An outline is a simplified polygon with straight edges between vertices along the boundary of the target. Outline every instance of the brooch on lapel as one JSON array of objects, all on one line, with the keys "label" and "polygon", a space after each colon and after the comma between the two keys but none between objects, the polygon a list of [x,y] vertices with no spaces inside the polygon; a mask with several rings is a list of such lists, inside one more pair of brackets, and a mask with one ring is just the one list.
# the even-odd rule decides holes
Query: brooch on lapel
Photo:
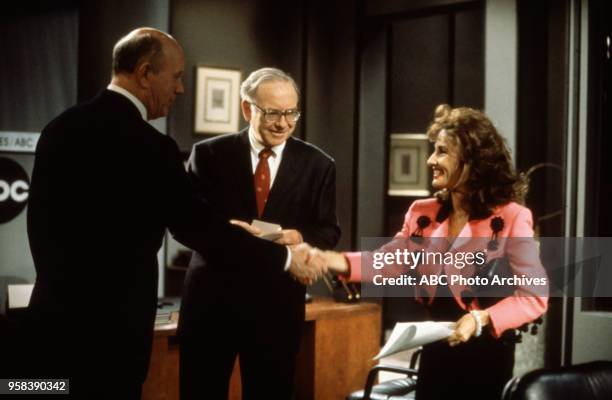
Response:
[{"label": "brooch on lapel", "polygon": [[523,334],[529,333],[535,337],[538,333],[538,328],[543,322],[543,317],[539,317],[532,322],[523,324],[522,326],[516,329],[506,331],[502,336],[502,340],[507,344],[517,343],[521,343]]},{"label": "brooch on lapel", "polygon": [[411,234],[410,239],[411,240],[416,243],[421,244],[423,241],[423,230],[428,227],[431,223],[431,220],[428,216],[422,215],[417,218],[417,229]]},{"label": "brooch on lapel", "polygon": [[492,218],[490,225],[492,231],[492,235],[491,239],[488,243],[487,248],[492,251],[497,250],[499,245],[498,240],[498,234],[503,230],[504,226],[504,222],[503,218],[499,216]]}]

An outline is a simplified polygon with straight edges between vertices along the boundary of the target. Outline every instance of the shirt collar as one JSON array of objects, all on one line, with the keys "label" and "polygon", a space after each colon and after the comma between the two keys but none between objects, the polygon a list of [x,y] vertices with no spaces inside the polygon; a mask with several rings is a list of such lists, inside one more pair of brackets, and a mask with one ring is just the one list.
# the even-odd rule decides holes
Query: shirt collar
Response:
[{"label": "shirt collar", "polygon": [[142,102],[135,96],[127,90],[117,85],[110,83],[107,87],[107,89],[115,92],[120,94],[124,96],[132,102],[137,108],[143,120],[147,121],[147,113],[146,108]]},{"label": "shirt collar", "polygon": [[[250,145],[251,150],[258,158],[260,152],[266,147],[256,140],[253,128],[250,125],[248,134]],[[286,145],[286,140],[284,142],[276,146],[270,148],[273,152],[273,157],[277,157],[277,156],[281,155]]]}]

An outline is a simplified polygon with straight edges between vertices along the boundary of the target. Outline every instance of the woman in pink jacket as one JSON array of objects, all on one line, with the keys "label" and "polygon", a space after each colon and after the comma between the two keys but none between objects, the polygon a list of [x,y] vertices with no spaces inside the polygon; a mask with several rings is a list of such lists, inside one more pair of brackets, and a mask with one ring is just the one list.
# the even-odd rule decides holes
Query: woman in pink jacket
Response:
[{"label": "woman in pink jacket", "polygon": [[[486,247],[482,256],[487,263],[465,267],[444,263],[416,266],[411,271],[419,283],[421,276],[438,275],[472,277],[503,278],[508,274],[545,283],[546,275],[540,261],[533,237],[532,218],[530,210],[521,205],[527,188],[526,180],[514,171],[509,152],[504,141],[485,114],[470,108],[453,108],[442,104],[436,108],[434,120],[426,133],[436,147],[426,163],[433,169],[432,186],[438,191],[433,199],[416,200],[407,211],[402,229],[391,242],[375,252],[392,252],[399,248],[408,248],[411,252],[434,249],[453,254]],[[453,285],[417,284],[416,300],[423,304],[431,320],[456,321],[455,328],[448,340],[425,345],[421,355],[416,400],[460,398],[499,399],[504,385],[511,378],[514,361],[515,329],[539,318],[547,310],[547,287],[529,284],[520,279],[513,285],[500,286],[492,291],[457,280]],[[341,273],[350,281],[366,281],[381,270],[371,268],[372,253],[347,253],[325,252],[330,270]],[[407,270],[396,265],[394,269],[385,267],[385,276]]]}]

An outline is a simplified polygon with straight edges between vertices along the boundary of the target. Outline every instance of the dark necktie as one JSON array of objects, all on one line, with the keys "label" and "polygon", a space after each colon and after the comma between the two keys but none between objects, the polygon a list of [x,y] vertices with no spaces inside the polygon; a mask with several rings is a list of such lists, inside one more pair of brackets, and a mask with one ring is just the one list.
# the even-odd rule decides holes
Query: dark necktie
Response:
[{"label": "dark necktie", "polygon": [[270,189],[270,171],[267,159],[274,154],[272,150],[268,148],[264,148],[259,154],[259,161],[256,167],[254,175],[254,185],[256,193],[256,199],[258,212],[258,216],[261,217],[266,204]]}]

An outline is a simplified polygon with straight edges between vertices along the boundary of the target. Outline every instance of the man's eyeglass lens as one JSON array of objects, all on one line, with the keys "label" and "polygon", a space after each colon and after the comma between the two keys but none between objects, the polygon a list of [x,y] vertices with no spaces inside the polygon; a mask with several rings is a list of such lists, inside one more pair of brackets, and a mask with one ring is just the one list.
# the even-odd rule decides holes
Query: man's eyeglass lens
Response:
[{"label": "man's eyeglass lens", "polygon": [[281,118],[284,115],[288,122],[294,123],[298,121],[301,115],[300,111],[296,110],[287,110],[283,111],[275,110],[265,110],[254,104],[255,107],[261,111],[266,122],[278,122]]},{"label": "man's eyeglass lens", "polygon": [[298,121],[300,116],[300,112],[296,110],[287,110],[282,112],[275,110],[265,111],[264,115],[264,119],[268,122],[278,122],[281,118],[282,115],[284,115],[288,121],[293,123]]}]

